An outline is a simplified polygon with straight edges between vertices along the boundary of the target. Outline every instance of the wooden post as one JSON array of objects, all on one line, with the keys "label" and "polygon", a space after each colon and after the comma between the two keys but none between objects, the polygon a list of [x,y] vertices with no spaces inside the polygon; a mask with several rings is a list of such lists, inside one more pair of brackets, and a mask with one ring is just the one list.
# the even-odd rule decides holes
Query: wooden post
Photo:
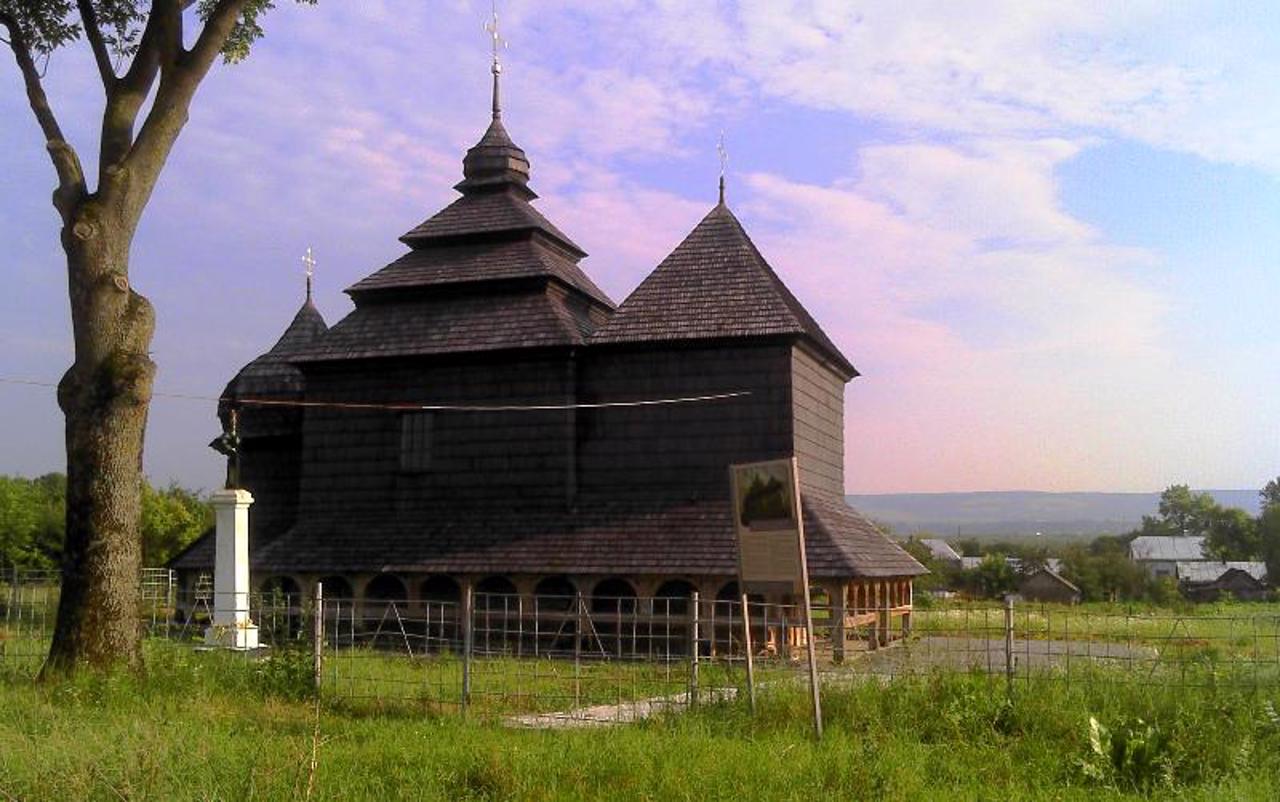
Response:
[{"label": "wooden post", "polygon": [[699,591],[694,591],[690,603],[690,664],[689,687],[689,703],[692,707],[697,704],[699,680],[699,618],[700,596]]},{"label": "wooden post", "polygon": [[324,633],[323,612],[323,588],[321,582],[317,582],[315,587],[313,603],[313,652],[312,656],[313,668],[313,681],[316,692],[320,691],[322,679]]},{"label": "wooden post", "polygon": [[473,649],[473,617],[474,595],[472,583],[468,579],[463,590],[463,607],[462,611],[463,643],[462,688],[461,706],[464,714],[468,707],[471,695],[471,676]]},{"label": "wooden post", "polygon": [[750,710],[754,716],[756,710],[756,694],[753,647],[749,611],[749,601],[747,593],[742,593],[741,598],[745,656],[746,664],[747,686]]},{"label": "wooden post", "polygon": [[1004,608],[1005,640],[1005,671],[1008,691],[1012,692],[1014,676],[1013,629],[1013,600],[1011,596],[1006,596]]},{"label": "wooden post", "polygon": [[890,607],[891,603],[889,589],[886,583],[880,581],[877,585],[877,596],[879,603],[877,627],[879,644],[886,647],[890,641],[890,624],[891,620]]},{"label": "wooden post", "polygon": [[906,579],[907,601],[907,606],[910,608],[903,618],[903,632],[904,638],[908,637],[911,633],[914,611],[914,586],[913,579]]},{"label": "wooden post", "polygon": [[845,656],[846,630],[846,595],[848,586],[844,583],[836,583],[834,589],[828,588],[832,603],[830,608],[831,624],[831,637],[833,652],[833,661],[837,663],[843,663]]}]

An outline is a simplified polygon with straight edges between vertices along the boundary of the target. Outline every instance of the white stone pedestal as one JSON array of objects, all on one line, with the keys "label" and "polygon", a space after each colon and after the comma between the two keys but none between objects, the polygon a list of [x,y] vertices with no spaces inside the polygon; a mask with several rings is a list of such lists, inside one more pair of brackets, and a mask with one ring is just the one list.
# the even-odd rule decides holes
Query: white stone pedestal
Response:
[{"label": "white stone pedestal", "polygon": [[206,645],[241,650],[256,649],[258,645],[258,628],[249,618],[249,601],[248,510],[254,499],[248,491],[240,489],[223,489],[212,494],[211,501],[215,509],[216,523],[216,544],[213,623],[205,632]]}]

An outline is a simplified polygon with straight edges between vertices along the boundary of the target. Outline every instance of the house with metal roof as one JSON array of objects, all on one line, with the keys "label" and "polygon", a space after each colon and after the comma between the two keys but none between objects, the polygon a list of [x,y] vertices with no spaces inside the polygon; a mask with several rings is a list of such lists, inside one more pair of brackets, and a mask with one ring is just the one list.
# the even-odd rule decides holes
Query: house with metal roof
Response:
[{"label": "house with metal roof", "polygon": [[[844,389],[857,371],[770,266],[722,198],[626,300],[616,306],[581,267],[584,250],[533,207],[529,160],[506,131],[498,105],[496,75],[493,117],[481,140],[465,154],[459,199],[400,237],[408,252],[346,289],[355,309],[328,328],[308,298],[278,344],[239,372],[226,387],[220,414],[237,408],[241,429],[241,482],[253,495],[250,559],[256,582],[305,593],[322,580],[328,597],[421,601],[457,598],[463,589],[520,595],[685,596],[736,600],[736,541],[731,519],[728,465],[795,455],[798,461],[812,582],[851,608],[910,610],[912,578],[927,571],[844,500]],[[212,538],[205,538],[172,563],[189,577],[213,565]]]},{"label": "house with metal roof", "polygon": [[1129,554],[1131,560],[1143,566],[1153,578],[1177,578],[1179,562],[1202,561],[1207,559],[1203,550],[1205,538],[1189,536],[1139,536],[1130,541]]},{"label": "house with metal roof", "polygon": [[1242,600],[1257,600],[1267,597],[1267,568],[1265,562],[1253,561],[1218,561],[1202,560],[1177,562],[1176,570],[1180,589],[1189,599],[1211,601],[1226,595]]},{"label": "house with metal roof", "polygon": [[946,540],[939,538],[922,538],[919,542],[929,550],[932,559],[949,566],[958,567],[962,566],[962,557]]}]

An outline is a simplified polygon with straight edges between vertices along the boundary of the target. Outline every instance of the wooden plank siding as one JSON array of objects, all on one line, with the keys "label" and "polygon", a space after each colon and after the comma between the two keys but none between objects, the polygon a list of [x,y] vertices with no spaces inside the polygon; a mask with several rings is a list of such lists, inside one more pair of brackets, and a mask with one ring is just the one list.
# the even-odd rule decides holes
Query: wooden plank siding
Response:
[{"label": "wooden plank siding", "polygon": [[586,402],[683,397],[745,391],[750,395],[725,400],[664,406],[582,410],[579,414],[579,484],[584,493],[728,496],[728,464],[789,456],[791,442],[789,349],[785,344],[745,345],[627,350],[588,350],[581,366],[581,398]]},{"label": "wooden plank siding", "polygon": [[[302,501],[304,514],[324,514],[338,504],[345,513],[355,509],[406,512],[437,503],[496,502],[526,506],[563,506],[573,463],[565,444],[573,442],[573,419],[562,411],[440,411],[433,414],[430,466],[422,470],[404,470],[400,462],[402,413],[392,410],[335,409],[319,407],[309,409],[304,426]],[[488,404],[560,404],[573,402],[575,391],[564,355],[458,361],[425,359],[388,361],[373,372],[365,361],[308,369],[308,398],[357,403]]]},{"label": "wooden plank siding", "polygon": [[791,349],[791,377],[794,430],[794,451],[799,463],[802,487],[843,495],[844,491],[843,453],[844,447],[844,379],[803,347],[797,346]]}]

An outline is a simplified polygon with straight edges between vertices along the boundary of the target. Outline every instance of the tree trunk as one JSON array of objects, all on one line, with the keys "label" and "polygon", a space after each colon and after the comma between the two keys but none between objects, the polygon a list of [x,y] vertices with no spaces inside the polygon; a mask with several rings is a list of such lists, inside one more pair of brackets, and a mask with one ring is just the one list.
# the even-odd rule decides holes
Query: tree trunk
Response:
[{"label": "tree trunk", "polygon": [[77,360],[59,383],[58,399],[65,416],[67,467],[66,533],[58,615],[44,674],[64,674],[81,668],[140,667],[142,655],[138,605],[141,553],[139,530],[144,432],[155,367],[148,354],[155,317],[150,303],[128,285],[127,264],[133,226],[91,197],[82,204],[61,236],[68,261],[69,290]]}]

